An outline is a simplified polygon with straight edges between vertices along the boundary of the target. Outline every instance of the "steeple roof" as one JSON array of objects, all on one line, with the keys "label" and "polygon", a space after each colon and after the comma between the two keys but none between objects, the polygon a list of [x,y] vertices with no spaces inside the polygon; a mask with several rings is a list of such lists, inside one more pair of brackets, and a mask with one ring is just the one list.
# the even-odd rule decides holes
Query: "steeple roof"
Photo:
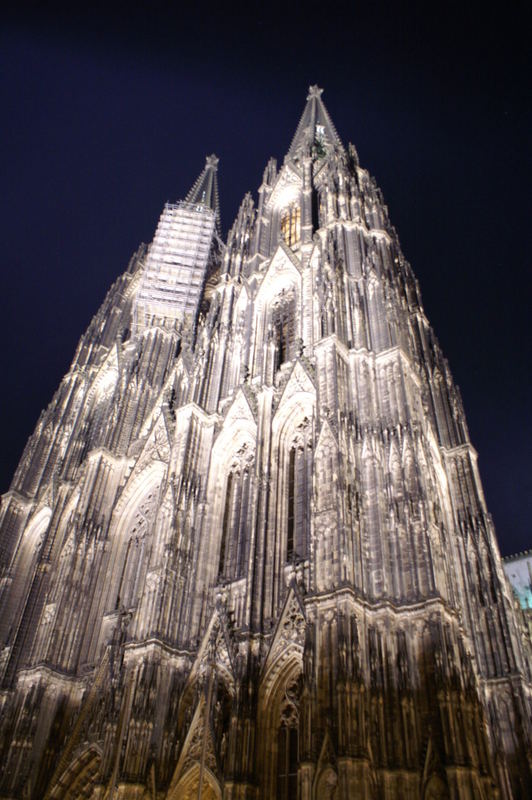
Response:
[{"label": "steeple roof", "polygon": [[326,148],[328,144],[342,149],[344,148],[321,97],[323,89],[313,84],[309,89],[306,105],[292,141],[288,154],[288,158],[294,158],[310,148],[315,142]]},{"label": "steeple roof", "polygon": [[217,233],[221,236],[221,224],[217,177],[217,168],[219,160],[216,155],[212,154],[207,156],[205,166],[185,198],[187,202],[195,204],[202,204],[213,210],[215,214],[216,226]]}]

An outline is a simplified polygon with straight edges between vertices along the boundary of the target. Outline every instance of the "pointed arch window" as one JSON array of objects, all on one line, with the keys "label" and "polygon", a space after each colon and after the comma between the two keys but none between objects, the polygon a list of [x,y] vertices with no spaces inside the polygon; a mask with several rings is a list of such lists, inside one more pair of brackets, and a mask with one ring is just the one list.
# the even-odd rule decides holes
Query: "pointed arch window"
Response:
[{"label": "pointed arch window", "polygon": [[275,357],[274,368],[276,372],[280,368],[282,364],[292,359],[295,354],[296,337],[295,298],[294,293],[288,294],[281,294],[273,305],[271,317],[272,331],[275,348]]},{"label": "pointed arch window", "polygon": [[291,445],[288,452],[287,489],[286,546],[286,560],[306,558],[308,554],[308,544],[310,528],[310,499],[312,484],[312,448],[310,438],[310,421],[306,418],[299,427],[298,435]]},{"label": "pointed arch window", "polygon": [[11,642],[11,635],[15,634],[18,615],[22,610],[27,600],[44,539],[51,517],[51,510],[46,506],[37,513],[27,527],[19,544],[11,565],[12,578],[10,594],[6,595],[3,607],[3,616],[0,622],[0,633],[8,632],[7,642]]},{"label": "pointed arch window", "polygon": [[151,547],[153,521],[155,514],[158,496],[158,487],[154,487],[147,494],[137,508],[133,520],[129,538],[126,546],[116,601],[116,608],[122,607],[128,610],[137,606],[141,596]]},{"label": "pointed arch window", "polygon": [[118,597],[120,605],[127,609],[137,606],[141,588],[141,572],[145,564],[146,537],[143,535],[135,535],[130,538],[127,547],[126,554],[121,579],[119,593]]},{"label": "pointed arch window", "polygon": [[300,243],[301,227],[301,210],[299,204],[294,204],[284,209],[281,213],[281,219],[280,226],[282,238],[290,248],[294,248]]},{"label": "pointed arch window", "polygon": [[277,790],[276,794],[277,800],[292,800],[297,797],[297,785],[299,754],[298,728],[299,724],[296,695],[297,691],[297,681],[286,688],[284,701],[281,707],[280,722],[277,737]]},{"label": "pointed arch window", "polygon": [[252,462],[245,446],[238,455],[245,457],[239,459],[240,463],[234,463],[228,475],[225,487],[218,569],[219,579],[236,580],[244,576],[248,549],[251,482],[251,472]]}]

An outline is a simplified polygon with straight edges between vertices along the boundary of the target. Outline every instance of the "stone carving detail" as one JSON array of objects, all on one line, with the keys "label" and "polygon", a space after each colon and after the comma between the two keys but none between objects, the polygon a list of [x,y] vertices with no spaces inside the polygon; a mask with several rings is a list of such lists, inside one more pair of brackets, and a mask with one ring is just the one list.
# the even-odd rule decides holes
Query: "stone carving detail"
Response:
[{"label": "stone carving detail", "polygon": [[218,767],[210,733],[210,726],[206,723],[202,714],[197,721],[190,741],[187,750],[187,756],[183,764],[182,772],[184,773],[193,765],[201,761],[204,750],[204,738],[207,737],[207,745],[205,748],[205,756],[204,763],[215,775],[218,771]]}]

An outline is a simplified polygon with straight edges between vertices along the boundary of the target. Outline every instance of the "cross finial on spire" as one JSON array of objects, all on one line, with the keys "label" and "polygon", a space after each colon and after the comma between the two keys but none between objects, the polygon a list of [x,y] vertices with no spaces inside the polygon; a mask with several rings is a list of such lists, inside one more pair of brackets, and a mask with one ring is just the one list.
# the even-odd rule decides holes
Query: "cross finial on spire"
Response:
[{"label": "cross finial on spire", "polygon": [[318,98],[320,97],[324,90],[320,87],[317,85],[310,85],[309,88],[308,93],[307,100],[309,100],[315,97]]}]

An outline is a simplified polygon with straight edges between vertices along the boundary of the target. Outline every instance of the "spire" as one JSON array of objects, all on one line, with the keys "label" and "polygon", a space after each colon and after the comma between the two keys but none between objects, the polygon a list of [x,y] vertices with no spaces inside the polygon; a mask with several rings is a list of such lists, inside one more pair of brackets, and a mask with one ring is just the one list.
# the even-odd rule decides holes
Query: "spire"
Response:
[{"label": "spire", "polygon": [[294,158],[307,148],[315,144],[325,150],[331,145],[343,149],[343,146],[321,97],[323,89],[313,84],[309,89],[306,105],[292,141],[288,154],[288,158]]},{"label": "spire", "polygon": [[186,197],[186,202],[197,204],[203,204],[215,212],[216,229],[218,235],[221,235],[221,225],[217,176],[217,168],[219,160],[216,155],[212,154],[206,157],[205,167],[197,179]]}]

